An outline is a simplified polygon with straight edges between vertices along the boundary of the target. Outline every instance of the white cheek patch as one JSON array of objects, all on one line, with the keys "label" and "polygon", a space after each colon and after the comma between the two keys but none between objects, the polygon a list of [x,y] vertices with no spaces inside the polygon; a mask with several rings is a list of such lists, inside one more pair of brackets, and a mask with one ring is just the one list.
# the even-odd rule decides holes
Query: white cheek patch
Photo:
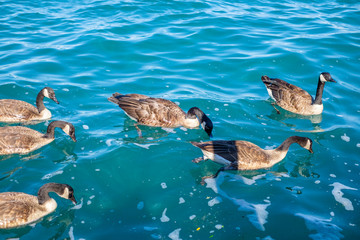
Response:
[{"label": "white cheek patch", "polygon": [[63,198],[68,199],[69,193],[69,189],[66,187],[63,194],[62,195],[58,195]]},{"label": "white cheek patch", "polygon": [[63,129],[64,132],[70,136],[70,127],[68,124],[66,125],[65,126]]},{"label": "white cheek patch", "polygon": [[320,81],[323,82],[327,82],[322,73],[320,76]]},{"label": "white cheek patch", "polygon": [[45,88],[43,91],[44,96],[48,98],[49,98],[49,93],[47,89]]},{"label": "white cheek patch", "polygon": [[311,143],[308,139],[307,142],[305,146],[303,147],[306,149],[310,149],[311,145]]}]

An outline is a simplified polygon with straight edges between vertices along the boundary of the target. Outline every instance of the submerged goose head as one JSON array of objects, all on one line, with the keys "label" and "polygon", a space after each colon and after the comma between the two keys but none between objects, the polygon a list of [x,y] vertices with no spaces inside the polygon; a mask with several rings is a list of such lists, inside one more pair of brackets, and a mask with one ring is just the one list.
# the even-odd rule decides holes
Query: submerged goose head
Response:
[{"label": "submerged goose head", "polygon": [[54,131],[56,127],[58,127],[62,129],[65,133],[71,137],[74,142],[76,142],[75,131],[75,127],[71,123],[63,121],[54,121],[50,123],[47,129],[47,134],[46,132],[45,137],[52,138],[54,138]]},{"label": "submerged goose head", "polygon": [[209,117],[207,117],[205,113],[203,111],[196,107],[192,107],[187,113],[185,117],[189,119],[193,119],[197,118],[201,126],[210,137],[212,137],[213,124]]},{"label": "submerged goose head", "polygon": [[336,82],[332,77],[330,74],[331,73],[326,72],[322,72],[319,77],[320,81],[324,83],[327,82],[333,82],[337,83]]},{"label": "submerged goose head", "polygon": [[53,183],[47,183],[40,188],[38,192],[38,202],[41,206],[42,205],[51,198],[49,197],[48,193],[50,192],[54,192],[61,197],[67,199],[71,200],[76,206],[77,202],[74,196],[74,192],[73,188],[69,185],[65,184]]}]

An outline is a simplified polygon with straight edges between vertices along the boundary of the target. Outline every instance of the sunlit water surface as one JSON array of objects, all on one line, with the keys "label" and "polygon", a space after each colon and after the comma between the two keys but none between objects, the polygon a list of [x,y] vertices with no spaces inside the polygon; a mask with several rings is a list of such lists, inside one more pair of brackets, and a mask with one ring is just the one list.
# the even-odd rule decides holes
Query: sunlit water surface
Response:
[{"label": "sunlit water surface", "polygon": [[[357,239],[360,235],[360,161],[360,72],[360,3],[356,1],[292,1],[277,2],[264,0],[250,1],[135,1],[9,1],[1,0],[0,47],[0,98],[20,99],[34,104],[37,93],[45,86],[53,87],[60,104],[48,100],[44,103],[53,113],[53,120],[69,121],[75,125],[77,140],[76,144],[60,130],[56,130],[56,141],[30,154],[0,157],[0,188],[1,192],[16,191],[36,194],[39,187],[48,182],[69,183],[75,190],[78,206],[54,195],[58,203],[57,210],[35,224],[18,229],[0,230],[0,238],[41,239],[288,239]],[[296,145],[292,146],[285,160],[269,169],[247,172],[232,171],[220,174],[216,180],[208,179],[205,185],[200,185],[201,177],[215,173],[220,166],[210,161],[195,164],[191,160],[201,156],[201,151],[190,145],[190,141],[210,140],[202,129],[168,129],[140,126],[144,138],[139,138],[133,121],[119,108],[106,100],[113,92],[142,94],[169,99],[180,105],[185,111],[194,106],[201,108],[214,122],[214,139],[251,141],[263,148],[273,148],[292,135],[306,136],[314,140],[314,155]],[[262,75],[280,78],[300,86],[314,95],[319,74],[324,71],[330,72],[337,83],[327,83],[324,92],[324,113],[316,117],[302,117],[282,110],[279,116],[273,108],[261,79]],[[27,126],[45,133],[49,121]]]}]

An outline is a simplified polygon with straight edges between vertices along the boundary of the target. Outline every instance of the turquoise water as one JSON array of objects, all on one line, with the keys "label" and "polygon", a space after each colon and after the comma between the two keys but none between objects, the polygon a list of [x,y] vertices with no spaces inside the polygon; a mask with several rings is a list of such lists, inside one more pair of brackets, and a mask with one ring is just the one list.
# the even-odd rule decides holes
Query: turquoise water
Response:
[{"label": "turquoise water", "polygon": [[[277,2],[264,0],[250,1],[133,1],[7,1],[1,0],[0,47],[0,98],[20,99],[34,104],[37,93],[46,85],[55,90],[59,105],[47,99],[45,104],[52,111],[53,119],[69,121],[75,125],[77,140],[76,144],[61,131],[56,130],[56,141],[28,155],[0,156],[0,190],[36,194],[39,187],[48,182],[58,182],[70,184],[79,203],[75,208],[70,201],[54,196],[59,204],[57,210],[35,225],[9,230],[0,230],[0,238],[41,239],[317,239],[357,239],[360,235],[360,165],[360,78],[360,3],[356,1],[292,1]],[[201,177],[215,173],[220,166],[210,161],[195,164],[191,160],[201,156],[201,151],[191,145],[189,141],[205,141],[209,139],[202,129],[165,129],[141,126],[143,138],[139,138],[133,122],[114,104],[106,100],[115,91],[123,93],[137,93],[169,99],[179,104],[185,111],[194,106],[204,109],[214,123],[214,139],[234,139],[250,141],[264,148],[273,148],[292,135],[307,136],[314,140],[314,155],[294,144],[284,160],[269,169],[247,172],[232,171],[220,174],[216,181],[210,179],[205,186],[200,184]],[[272,106],[265,88],[260,78],[264,75],[280,78],[302,87],[314,96],[319,73],[329,71],[337,82],[326,84],[324,92],[324,113],[318,118],[302,117],[282,110],[279,116]],[[28,126],[44,133],[49,121]]]}]

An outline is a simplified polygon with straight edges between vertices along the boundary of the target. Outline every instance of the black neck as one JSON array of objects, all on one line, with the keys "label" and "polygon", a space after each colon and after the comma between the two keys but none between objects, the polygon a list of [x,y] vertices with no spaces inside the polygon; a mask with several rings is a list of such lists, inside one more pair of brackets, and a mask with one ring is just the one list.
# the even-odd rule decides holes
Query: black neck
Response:
[{"label": "black neck", "polygon": [[38,201],[40,205],[44,204],[47,201],[51,199],[50,195],[49,197],[49,192],[54,192],[62,194],[61,192],[62,186],[62,184],[54,183],[47,183],[40,188],[38,192]]},{"label": "black neck", "polygon": [[315,100],[314,100],[313,104],[317,104],[321,105],[322,103],[322,97],[325,84],[325,82],[321,82],[320,77],[319,78],[316,94]]},{"label": "black neck", "polygon": [[201,123],[203,120],[204,115],[205,115],[203,111],[196,107],[191,107],[193,108],[190,108],[186,115],[186,118],[191,119],[195,119],[197,117]]},{"label": "black neck", "polygon": [[296,136],[292,136],[288,138],[275,150],[284,151],[288,151],[290,146],[294,143],[298,143],[299,145],[299,142],[303,139],[300,137]]},{"label": "black neck", "polygon": [[48,125],[47,132],[43,137],[46,138],[52,138],[52,139],[54,138],[55,130],[56,127],[63,128],[66,124],[66,122],[60,121],[54,121],[52,122]]},{"label": "black neck", "polygon": [[40,113],[45,109],[46,109],[44,104],[43,101],[44,97],[43,90],[39,92],[36,99],[36,105],[39,112]]}]

